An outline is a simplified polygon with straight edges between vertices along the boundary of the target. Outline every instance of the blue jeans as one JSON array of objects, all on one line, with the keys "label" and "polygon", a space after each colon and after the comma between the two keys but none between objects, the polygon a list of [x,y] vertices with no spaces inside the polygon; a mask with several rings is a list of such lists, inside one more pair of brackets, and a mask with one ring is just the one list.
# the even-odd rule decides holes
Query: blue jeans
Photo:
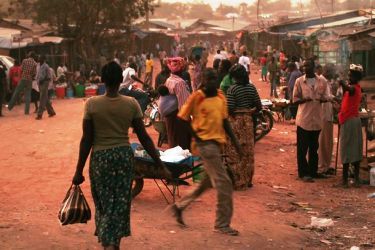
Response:
[{"label": "blue jeans", "polygon": [[25,111],[25,114],[28,115],[29,113],[31,97],[32,81],[30,80],[25,79],[21,79],[14,92],[10,101],[9,100],[8,109],[11,110],[12,110],[15,105],[15,104],[19,98],[20,93],[24,90]]}]

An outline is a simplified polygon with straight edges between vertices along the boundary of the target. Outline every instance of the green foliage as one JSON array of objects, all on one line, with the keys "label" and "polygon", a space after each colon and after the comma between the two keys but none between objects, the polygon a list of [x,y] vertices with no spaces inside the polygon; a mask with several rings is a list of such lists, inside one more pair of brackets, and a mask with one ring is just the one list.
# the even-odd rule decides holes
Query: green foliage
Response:
[{"label": "green foliage", "polygon": [[178,18],[187,19],[201,18],[210,19],[213,17],[213,11],[210,5],[206,4],[186,4],[178,2],[174,3],[164,3],[164,2],[159,4],[158,8],[155,9],[153,17],[158,18],[165,18],[174,19]]},{"label": "green foliage", "polygon": [[[129,30],[131,22],[135,19],[145,15],[147,11],[153,12],[154,6],[154,0],[11,0],[11,7],[14,12],[21,13],[23,18],[31,18],[38,23],[47,23],[56,28],[59,34],[65,37],[70,37],[74,38],[80,47],[79,51],[83,58],[92,58],[96,56],[104,39],[121,31],[125,30]],[[111,43],[108,38],[106,43]]]}]

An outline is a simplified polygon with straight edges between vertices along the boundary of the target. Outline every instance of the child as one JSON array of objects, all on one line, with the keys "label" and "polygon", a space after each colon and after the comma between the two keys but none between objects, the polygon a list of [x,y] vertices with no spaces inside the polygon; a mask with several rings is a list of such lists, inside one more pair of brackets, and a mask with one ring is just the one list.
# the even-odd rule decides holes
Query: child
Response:
[{"label": "child", "polygon": [[161,115],[161,117],[163,117],[167,116],[178,109],[178,104],[176,95],[172,95],[169,93],[169,89],[164,85],[162,85],[158,87],[158,92],[160,96],[159,105],[159,111]]}]

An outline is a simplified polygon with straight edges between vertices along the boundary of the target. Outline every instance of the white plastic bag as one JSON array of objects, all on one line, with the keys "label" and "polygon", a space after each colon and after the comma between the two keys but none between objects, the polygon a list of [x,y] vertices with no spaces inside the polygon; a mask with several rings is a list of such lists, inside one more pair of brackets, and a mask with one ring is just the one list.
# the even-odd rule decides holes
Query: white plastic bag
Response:
[{"label": "white plastic bag", "polygon": [[332,219],[323,218],[313,217],[315,216],[311,217],[311,223],[310,225],[315,228],[324,228],[329,227],[334,225],[334,223]]}]

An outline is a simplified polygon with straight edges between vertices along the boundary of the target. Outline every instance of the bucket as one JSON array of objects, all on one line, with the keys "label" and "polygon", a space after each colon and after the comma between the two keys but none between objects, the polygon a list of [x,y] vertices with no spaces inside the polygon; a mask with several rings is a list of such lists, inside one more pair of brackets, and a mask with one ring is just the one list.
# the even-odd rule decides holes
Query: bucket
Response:
[{"label": "bucket", "polygon": [[85,97],[85,86],[83,85],[77,84],[75,87],[75,96],[78,97]]},{"label": "bucket", "polygon": [[106,91],[105,85],[103,83],[99,83],[98,86],[98,95],[104,95]]},{"label": "bucket", "polygon": [[65,90],[66,88],[64,87],[60,87],[56,86],[55,90],[56,96],[57,98],[61,99],[65,98]]},{"label": "bucket", "polygon": [[67,88],[66,91],[66,97],[69,98],[73,98],[74,96],[74,92],[72,88]]},{"label": "bucket", "polygon": [[192,177],[194,183],[200,183],[203,178],[204,170],[203,172],[203,168],[201,165],[200,167],[194,168],[192,172],[193,176]]},{"label": "bucket", "polygon": [[370,171],[370,186],[371,186],[375,187],[375,167],[372,167]]},{"label": "bucket", "polygon": [[97,89],[93,89],[89,88],[91,89],[85,89],[85,96],[88,97],[96,96],[97,94]]}]

